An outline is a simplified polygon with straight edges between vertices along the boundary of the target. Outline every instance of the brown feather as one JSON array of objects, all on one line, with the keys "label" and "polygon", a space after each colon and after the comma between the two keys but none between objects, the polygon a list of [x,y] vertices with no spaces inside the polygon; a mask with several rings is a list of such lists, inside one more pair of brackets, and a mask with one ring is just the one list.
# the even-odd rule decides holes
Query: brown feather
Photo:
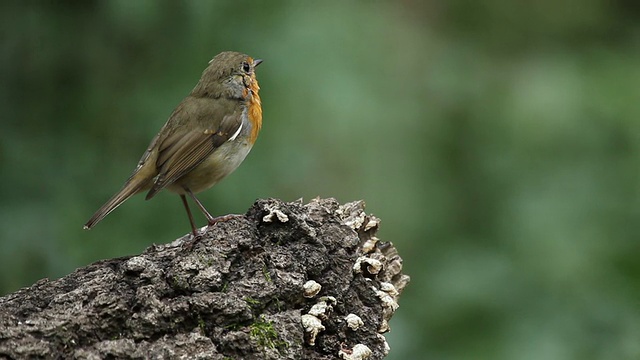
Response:
[{"label": "brown feather", "polygon": [[[122,189],[110,198],[105,204],[101,206],[87,222],[84,226],[84,229],[90,229],[132,196],[142,191],[146,190],[149,186],[150,179],[141,177],[132,176],[125,184]],[[140,172],[136,172],[137,175]]]},{"label": "brown feather", "polygon": [[158,156],[157,166],[159,171],[156,179],[150,191],[146,194],[146,199],[150,199],[161,190],[175,182],[202,162],[223,143],[229,140],[242,124],[241,116],[235,114],[233,115],[224,117],[217,129],[192,130],[185,134],[179,130],[167,138],[161,145],[162,150]]}]

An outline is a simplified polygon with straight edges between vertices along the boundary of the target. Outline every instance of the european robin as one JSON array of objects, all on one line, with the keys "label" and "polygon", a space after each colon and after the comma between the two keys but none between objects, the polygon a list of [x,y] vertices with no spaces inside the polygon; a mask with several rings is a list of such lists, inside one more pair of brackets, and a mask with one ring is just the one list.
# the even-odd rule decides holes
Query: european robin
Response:
[{"label": "european robin", "polygon": [[197,236],[196,227],[186,197],[191,197],[211,225],[230,218],[230,216],[213,217],[196,197],[195,194],[211,187],[235,170],[246,157],[256,140],[262,125],[262,109],[255,69],[262,61],[237,52],[222,52],[211,60],[194,89],[176,108],[158,134],[152,141],[133,172],[122,188],[95,213],[83,227],[90,229],[125,201],[135,194],[146,191],[146,200],[150,199],[164,188],[180,195],[188,215],[193,234]]}]

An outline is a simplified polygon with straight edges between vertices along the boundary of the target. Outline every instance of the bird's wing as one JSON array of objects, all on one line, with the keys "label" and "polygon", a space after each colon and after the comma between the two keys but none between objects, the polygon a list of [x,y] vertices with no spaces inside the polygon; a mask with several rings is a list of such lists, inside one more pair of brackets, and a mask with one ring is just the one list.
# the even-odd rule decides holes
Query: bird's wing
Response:
[{"label": "bird's wing", "polygon": [[158,157],[156,163],[158,174],[151,189],[147,194],[146,199],[149,199],[162,189],[178,180],[202,162],[226,141],[235,139],[241,130],[242,124],[242,118],[240,114],[235,113],[222,118],[217,128],[204,128],[200,127],[188,129],[184,126],[179,126],[158,145]]}]

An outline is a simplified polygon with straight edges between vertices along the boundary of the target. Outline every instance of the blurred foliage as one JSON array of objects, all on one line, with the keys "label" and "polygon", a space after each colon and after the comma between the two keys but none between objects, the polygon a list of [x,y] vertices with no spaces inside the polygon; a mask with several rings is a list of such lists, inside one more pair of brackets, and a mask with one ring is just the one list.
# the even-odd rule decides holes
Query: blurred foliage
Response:
[{"label": "blurred foliage", "polygon": [[222,50],[238,50],[266,60],[258,70],[264,109],[264,129],[252,153],[233,175],[200,197],[213,213],[244,212],[256,198],[336,197],[341,202],[365,198],[369,210],[383,219],[380,238],[396,243],[412,278],[388,336],[392,351],[388,359],[640,359],[640,220],[640,100],[640,6],[638,2],[593,0],[534,1],[357,1],[353,2],[143,1],[5,1],[0,4],[0,139],[0,291],[3,295],[44,277],[57,278],[95,260],[137,253],[153,242],[166,242],[190,231],[179,197],[166,192],[146,203],[141,196],[131,199],[90,232],[81,231],[82,224],[125,180],[148,144],[180,100],[192,89],[209,59]]}]

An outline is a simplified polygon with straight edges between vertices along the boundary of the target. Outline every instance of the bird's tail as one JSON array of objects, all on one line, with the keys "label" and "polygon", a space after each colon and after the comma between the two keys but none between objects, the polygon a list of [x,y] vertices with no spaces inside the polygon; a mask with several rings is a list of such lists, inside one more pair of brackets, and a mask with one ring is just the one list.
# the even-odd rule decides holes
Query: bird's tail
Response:
[{"label": "bird's tail", "polygon": [[119,192],[114,195],[103,205],[99,208],[89,220],[85,223],[84,228],[85,230],[89,230],[124,202],[132,196],[145,189],[146,181],[137,181],[133,176],[123,187]]}]

